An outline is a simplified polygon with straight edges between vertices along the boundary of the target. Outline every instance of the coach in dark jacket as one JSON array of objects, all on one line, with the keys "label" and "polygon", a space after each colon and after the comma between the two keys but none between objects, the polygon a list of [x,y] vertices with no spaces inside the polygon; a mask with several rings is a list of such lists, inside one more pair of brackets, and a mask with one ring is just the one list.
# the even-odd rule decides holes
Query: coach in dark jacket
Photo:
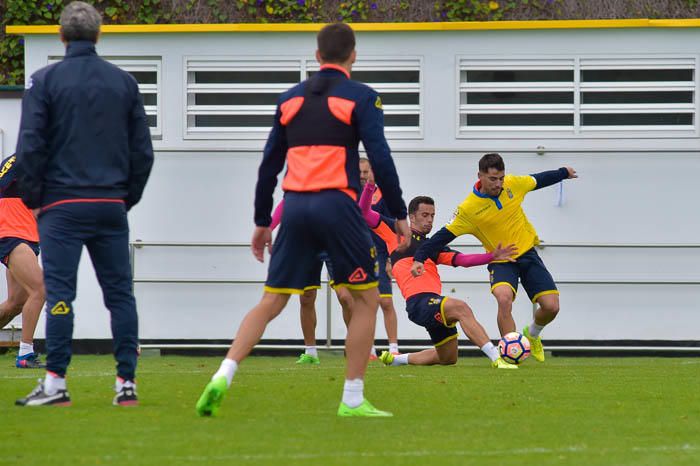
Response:
[{"label": "coach in dark jacket", "polygon": [[46,342],[47,350],[47,374],[42,384],[16,404],[29,405],[71,404],[65,381],[65,374],[70,361],[78,264],[83,246],[87,247],[111,317],[117,372],[115,405],[132,405],[137,403],[134,380],[138,345],[138,323],[129,262],[127,211],[140,200],[153,163],[153,153],[148,125],[137,83],[131,75],[100,58],[95,49],[101,22],[100,14],[90,5],[78,1],[68,4],[61,16],[61,39],[66,45],[65,60],[38,70],[28,81],[24,97],[17,151],[18,184],[26,206],[39,211],[38,221],[46,290],[47,312]]}]

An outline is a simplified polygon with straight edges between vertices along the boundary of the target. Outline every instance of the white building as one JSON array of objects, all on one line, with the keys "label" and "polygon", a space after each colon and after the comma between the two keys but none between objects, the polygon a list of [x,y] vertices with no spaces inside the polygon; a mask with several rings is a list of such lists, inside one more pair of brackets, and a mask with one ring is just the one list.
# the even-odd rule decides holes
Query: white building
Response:
[{"label": "white building", "polygon": [[[415,195],[429,194],[437,200],[437,230],[471,189],[481,154],[497,150],[505,156],[508,172],[526,174],[571,165],[580,173],[580,179],[531,193],[524,207],[545,245],[540,251],[561,289],[561,313],[544,338],[582,344],[622,340],[696,341],[700,317],[700,213],[695,177],[700,173],[698,92],[700,20],[625,20],[473,23],[356,24],[358,60],[352,77],[376,87],[384,100],[387,131],[407,201]],[[252,230],[254,184],[262,148],[272,119],[276,95],[316,70],[314,36],[320,25],[255,25],[105,26],[97,49],[100,55],[132,72],[140,83],[152,124],[156,163],[142,202],[130,214],[132,240],[147,243],[134,251],[135,283],[143,340],[229,340],[245,312],[258,301],[267,268],[254,260],[247,247]],[[486,267],[443,270],[444,294],[467,300],[492,337],[497,335],[495,302],[489,292]],[[80,269],[75,338],[102,339],[110,337],[108,319],[87,254]],[[14,26],[7,32],[25,35],[27,76],[64,55],[55,26]],[[320,293],[318,339],[343,339],[345,334],[338,303],[324,291]],[[296,299],[268,329],[265,341],[301,340]],[[3,99],[0,123],[4,133],[4,157],[15,147],[20,105]],[[407,320],[401,295],[395,287],[400,341],[428,342],[426,332]],[[515,302],[518,325],[529,323],[532,306],[522,291]],[[480,251],[474,238],[460,238],[456,244],[467,253]],[[386,338],[380,318],[376,338]],[[148,243],[183,244],[159,246]]]}]

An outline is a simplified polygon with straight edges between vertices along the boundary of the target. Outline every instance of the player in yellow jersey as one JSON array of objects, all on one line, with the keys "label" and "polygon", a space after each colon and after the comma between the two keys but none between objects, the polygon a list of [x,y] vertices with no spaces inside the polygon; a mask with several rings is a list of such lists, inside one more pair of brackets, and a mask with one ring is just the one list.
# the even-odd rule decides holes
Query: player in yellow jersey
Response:
[{"label": "player in yellow jersey", "polygon": [[522,208],[522,202],[528,192],[555,184],[563,180],[577,177],[575,170],[570,167],[523,176],[505,175],[505,163],[498,153],[484,154],[479,163],[478,180],[472,191],[458,207],[451,221],[416,251],[411,272],[416,276],[423,274],[425,259],[443,248],[458,236],[470,234],[479,239],[486,250],[491,253],[500,244],[514,244],[519,254],[514,262],[498,262],[489,264],[491,290],[498,303],[498,324],[501,335],[516,331],[516,325],[512,315],[512,305],[516,296],[519,279],[532,302],[539,305],[534,314],[533,322],[522,330],[531,342],[533,358],[541,362],[545,360],[540,335],[541,330],[555,318],[559,310],[559,292],[552,277],[534,248],[539,242],[536,231],[527,218]]}]

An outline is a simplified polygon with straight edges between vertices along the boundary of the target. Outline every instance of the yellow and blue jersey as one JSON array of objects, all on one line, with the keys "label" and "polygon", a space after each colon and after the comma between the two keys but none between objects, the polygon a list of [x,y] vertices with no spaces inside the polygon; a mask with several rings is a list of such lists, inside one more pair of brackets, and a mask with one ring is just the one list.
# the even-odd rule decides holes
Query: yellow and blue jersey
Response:
[{"label": "yellow and blue jersey", "polygon": [[528,192],[555,184],[569,177],[568,169],[564,167],[558,169],[524,176],[506,175],[501,193],[496,197],[480,193],[480,183],[476,183],[471,192],[458,207],[451,221],[434,235],[416,251],[414,257],[415,261],[423,262],[433,254],[443,248],[458,236],[470,234],[478,238],[488,252],[493,252],[500,243],[503,247],[515,243],[520,257],[540,242],[534,228],[527,218],[522,208],[522,202]]},{"label": "yellow and blue jersey", "polygon": [[445,227],[450,232],[456,237],[461,235],[470,234],[478,238],[488,252],[493,252],[499,243],[503,245],[516,244],[519,256],[539,243],[537,233],[522,209],[522,203],[527,193],[536,188],[537,184],[535,178],[529,175],[524,176],[506,175],[504,180],[503,189],[498,198],[483,194],[479,190],[479,182],[474,186],[472,191],[458,207],[452,219]]}]

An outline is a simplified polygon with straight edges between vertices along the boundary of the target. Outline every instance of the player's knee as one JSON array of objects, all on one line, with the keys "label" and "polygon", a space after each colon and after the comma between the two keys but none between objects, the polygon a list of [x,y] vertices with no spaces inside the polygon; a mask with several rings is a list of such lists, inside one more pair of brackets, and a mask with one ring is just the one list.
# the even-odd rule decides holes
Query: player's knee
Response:
[{"label": "player's knee", "polygon": [[498,306],[498,313],[504,313],[511,314],[513,300],[512,296],[506,293],[502,293],[495,296]]},{"label": "player's knee", "polygon": [[395,313],[395,310],[393,304],[393,300],[390,298],[381,298],[380,301],[380,307],[383,313],[385,314],[389,314],[390,315]]},{"label": "player's knee", "polygon": [[43,285],[44,284],[42,284],[30,292],[30,297],[36,301],[45,301],[45,289]]},{"label": "player's knee", "polygon": [[315,305],[316,294],[316,290],[306,290],[300,297],[300,304],[302,308],[304,308],[311,307]]},{"label": "player's knee", "polygon": [[560,302],[556,301],[554,302],[550,302],[540,306],[542,310],[550,316],[552,317],[556,317],[560,309],[559,303]]},{"label": "player's knee", "polygon": [[440,365],[453,365],[457,363],[458,357],[457,353],[446,355],[441,355],[439,358]]},{"label": "player's knee", "polygon": [[352,308],[354,302],[353,299],[352,295],[349,293],[338,293],[338,299],[343,309],[345,309],[349,312]]}]

